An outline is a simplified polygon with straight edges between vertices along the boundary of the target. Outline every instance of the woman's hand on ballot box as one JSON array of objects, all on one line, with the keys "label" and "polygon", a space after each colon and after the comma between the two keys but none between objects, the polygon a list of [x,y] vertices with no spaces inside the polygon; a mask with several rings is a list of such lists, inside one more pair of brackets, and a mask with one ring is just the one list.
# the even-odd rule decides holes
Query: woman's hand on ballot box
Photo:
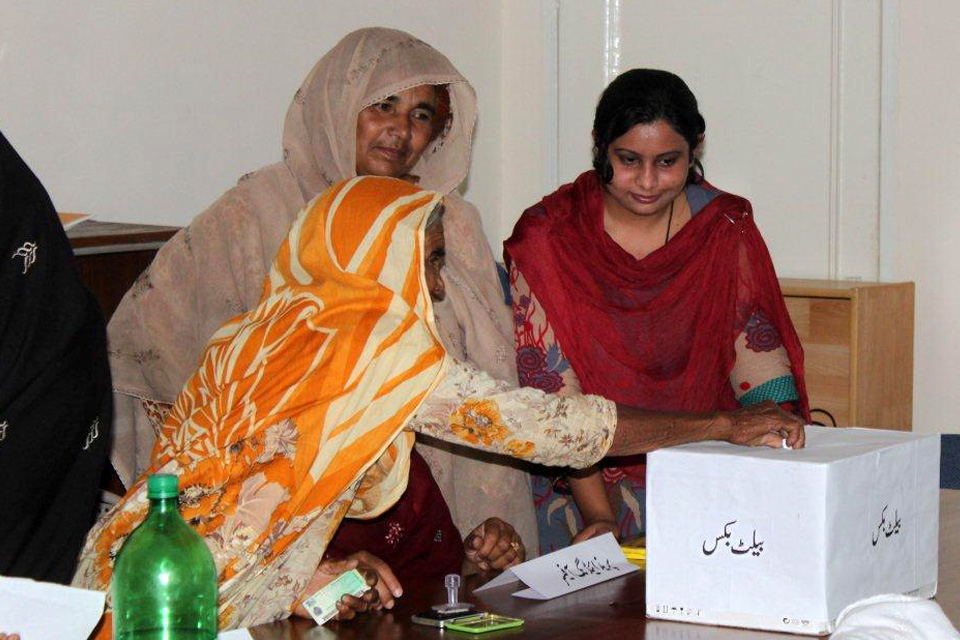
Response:
[{"label": "woman's hand on ballot box", "polygon": [[719,439],[726,440],[734,444],[749,446],[758,446],[765,445],[770,447],[779,448],[785,443],[790,449],[801,448],[805,445],[804,423],[800,417],[785,411],[772,401],[768,401],[734,411],[729,414],[731,422],[727,433]]},{"label": "woman's hand on ballot box", "polygon": [[606,455],[619,456],[646,453],[660,448],[710,440],[719,440],[746,446],[767,446],[779,448],[784,444],[791,449],[801,448],[805,445],[804,426],[801,418],[782,409],[771,400],[732,411],[705,413],[670,413],[641,409],[617,404],[617,425],[612,444]]}]

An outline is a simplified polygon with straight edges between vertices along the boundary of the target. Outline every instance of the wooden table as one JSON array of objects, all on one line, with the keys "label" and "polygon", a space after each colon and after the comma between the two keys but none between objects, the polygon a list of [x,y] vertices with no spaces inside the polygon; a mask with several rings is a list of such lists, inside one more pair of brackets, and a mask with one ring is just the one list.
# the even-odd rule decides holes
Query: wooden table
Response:
[{"label": "wooden table", "polygon": [[[446,600],[442,585],[408,588],[395,610],[388,613],[362,616],[354,621],[317,627],[312,621],[297,619],[256,627],[250,631],[256,640],[397,640],[404,638],[432,640],[477,638],[484,640],[507,637],[557,640],[565,638],[615,640],[622,638],[637,640],[778,640],[802,638],[795,635],[651,620],[645,618],[645,587],[644,574],[640,572],[543,603],[510,596],[514,588],[501,588],[478,595],[469,592],[465,598],[482,609],[526,620],[524,629],[472,636],[414,624],[409,616]],[[939,586],[937,600],[955,626],[960,624],[960,491],[941,490]],[[486,581],[475,576],[466,580],[469,591]]]},{"label": "wooden table", "polygon": [[159,248],[178,231],[178,227],[104,222],[93,220],[86,220],[66,231],[68,236],[82,280],[97,298],[107,320],[109,320],[125,293],[144,269],[149,265]]}]

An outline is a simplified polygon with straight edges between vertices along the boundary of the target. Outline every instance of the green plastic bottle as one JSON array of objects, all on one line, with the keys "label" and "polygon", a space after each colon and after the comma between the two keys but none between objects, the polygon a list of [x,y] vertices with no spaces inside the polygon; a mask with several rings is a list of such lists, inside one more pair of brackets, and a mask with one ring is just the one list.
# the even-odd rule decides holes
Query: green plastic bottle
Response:
[{"label": "green plastic bottle", "polygon": [[157,473],[148,478],[149,512],[144,522],[133,531],[123,545],[116,561],[111,584],[113,605],[113,640],[215,640],[217,636],[217,575],[212,555],[201,537],[180,516],[178,504],[178,476]]}]

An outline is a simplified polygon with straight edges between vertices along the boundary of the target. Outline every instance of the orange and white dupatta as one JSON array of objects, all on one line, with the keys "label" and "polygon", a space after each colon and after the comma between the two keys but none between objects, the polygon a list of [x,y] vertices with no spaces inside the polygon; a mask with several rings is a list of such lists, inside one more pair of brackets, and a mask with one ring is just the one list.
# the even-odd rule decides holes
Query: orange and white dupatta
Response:
[{"label": "orange and white dupatta", "polygon": [[[311,202],[295,221],[274,262],[258,307],[226,324],[211,339],[199,365],[174,404],[154,448],[150,473],[174,473],[180,476],[182,515],[204,536],[215,557],[220,580],[220,620],[223,630],[286,617],[318,564],[342,517],[374,517],[391,506],[405,490],[413,434],[403,428],[443,374],[446,356],[437,335],[423,269],[423,227],[429,213],[441,202],[441,195],[391,178],[361,177],[336,184]],[[115,556],[124,539],[146,517],[146,476],[140,478],[110,515],[89,533],[73,584],[107,590]]]}]

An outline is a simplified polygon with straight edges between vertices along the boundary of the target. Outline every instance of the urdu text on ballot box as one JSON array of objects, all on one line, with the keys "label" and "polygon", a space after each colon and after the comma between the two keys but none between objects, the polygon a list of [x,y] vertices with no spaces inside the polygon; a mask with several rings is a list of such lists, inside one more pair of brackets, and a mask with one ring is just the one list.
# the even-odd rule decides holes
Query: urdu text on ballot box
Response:
[{"label": "urdu text on ballot box", "polygon": [[718,442],[685,445],[652,452],[647,459],[647,521],[646,614],[653,618],[821,635],[833,631],[837,615],[850,603],[879,593],[900,593],[930,597],[936,593],[938,563],[940,435],[923,436],[910,433],[869,429],[807,427],[804,450],[741,447]]}]

